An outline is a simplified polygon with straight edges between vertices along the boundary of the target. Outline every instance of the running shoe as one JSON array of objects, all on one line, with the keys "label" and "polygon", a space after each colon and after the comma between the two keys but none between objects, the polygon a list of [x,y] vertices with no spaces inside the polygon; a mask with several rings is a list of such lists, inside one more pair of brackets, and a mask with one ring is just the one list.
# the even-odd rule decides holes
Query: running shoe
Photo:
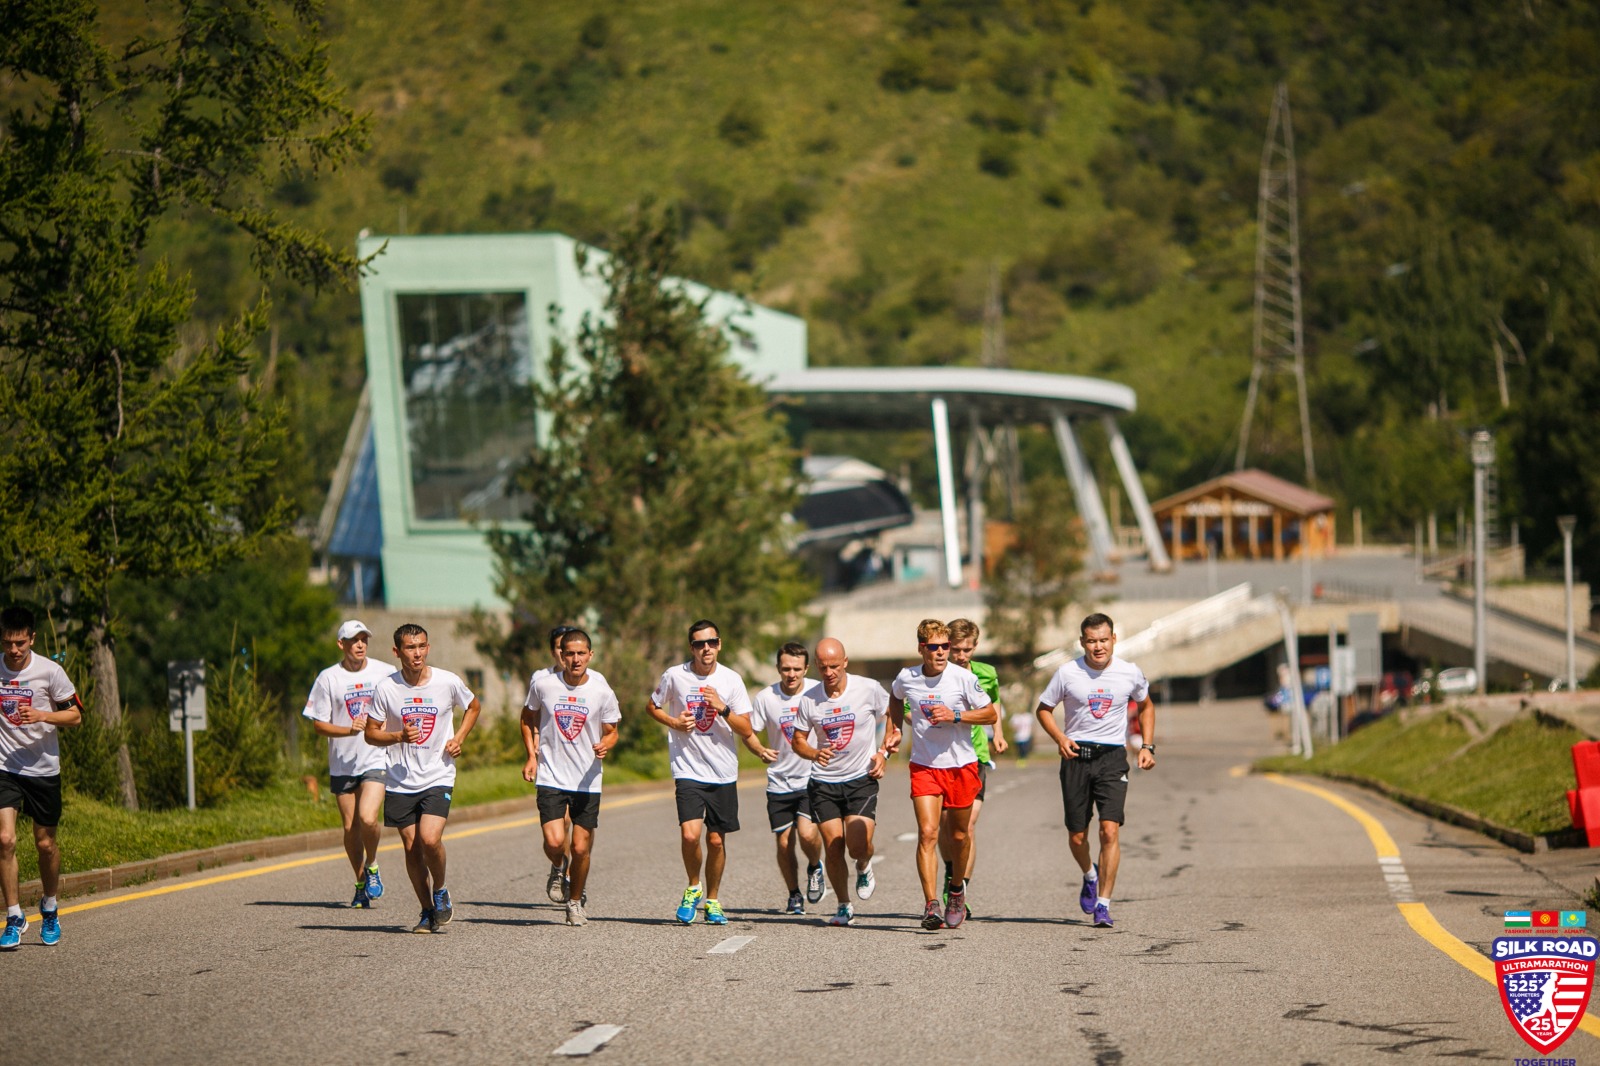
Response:
[{"label": "running shoe", "polygon": [[821,900],[825,892],[824,868],[821,863],[807,865],[807,874],[806,897],[810,903],[816,903]]},{"label": "running shoe", "polygon": [[57,911],[41,911],[41,937],[42,943],[48,946],[53,946],[59,943],[61,938],[61,928]]},{"label": "running shoe", "polygon": [[1093,869],[1097,878],[1091,879],[1085,875],[1082,883],[1079,900],[1080,907],[1085,914],[1091,914],[1095,912],[1098,895],[1098,865],[1094,864]]},{"label": "running shoe", "polygon": [[[564,900],[569,901],[571,897],[570,886],[570,878],[563,877],[563,886]],[[581,893],[580,903],[587,904],[587,892],[586,889]]]},{"label": "running shoe", "polygon": [[1094,926],[1099,927],[1112,928],[1114,924],[1110,915],[1108,905],[1104,903],[1097,903],[1093,912],[1094,917],[1093,922]]},{"label": "running shoe", "polygon": [[929,900],[926,905],[924,914],[921,920],[922,927],[926,930],[936,930],[943,927],[944,921],[939,901],[935,900]]},{"label": "running shoe", "polygon": [[363,909],[372,907],[370,896],[365,880],[356,882],[354,893],[354,897],[350,905],[353,908]]},{"label": "running shoe", "polygon": [[420,914],[418,922],[412,929],[411,933],[434,933],[438,927],[435,921],[434,912],[430,909],[423,909]]},{"label": "running shoe", "polygon": [[433,893],[433,909],[437,925],[442,926],[449,923],[453,917],[453,903],[448,888],[440,888]]},{"label": "running shoe", "polygon": [[571,926],[582,926],[587,924],[587,919],[582,902],[578,900],[569,900],[566,904],[566,923]]},{"label": "running shoe", "polygon": [[5,928],[0,934],[0,950],[16,950],[20,945],[22,937],[29,927],[29,924],[24,916],[7,916]]},{"label": "running shoe", "polygon": [[567,903],[567,889],[564,871],[566,866],[564,862],[552,865],[547,879],[547,897],[554,903]]},{"label": "running shoe", "polygon": [[366,893],[370,900],[375,900],[383,896],[384,888],[379,871],[378,865],[374,863],[368,866],[365,871],[365,879]]},{"label": "running shoe", "polygon": [[704,906],[706,923],[710,925],[726,925],[728,921],[718,900],[706,899]]},{"label": "running shoe", "polygon": [[955,928],[961,925],[967,916],[965,901],[965,890],[964,886],[960,889],[953,889],[950,893],[945,909],[943,917],[944,924],[950,928]]},{"label": "running shoe", "polygon": [[853,924],[854,918],[853,909],[850,904],[841,904],[831,918],[827,919],[827,924],[834,926],[849,926]]},{"label": "running shoe", "polygon": [[876,879],[870,864],[867,869],[858,871],[856,882],[856,896],[863,901],[870,899],[876,887]]},{"label": "running shoe", "polygon": [[676,912],[677,919],[684,924],[692,924],[695,918],[697,908],[703,898],[703,891],[700,885],[693,885],[685,889],[679,906]]},{"label": "running shoe", "polygon": [[789,914],[802,915],[805,913],[805,904],[801,891],[797,890],[790,893],[784,912]]}]

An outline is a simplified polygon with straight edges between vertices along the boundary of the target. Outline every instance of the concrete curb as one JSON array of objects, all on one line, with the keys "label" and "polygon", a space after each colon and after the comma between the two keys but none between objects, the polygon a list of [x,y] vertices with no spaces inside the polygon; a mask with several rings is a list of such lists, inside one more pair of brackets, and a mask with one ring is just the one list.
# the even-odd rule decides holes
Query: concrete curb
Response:
[{"label": "concrete curb", "polygon": [[[335,828],[216,846],[60,876],[58,898],[68,898],[139,885],[234,864],[327,850],[342,847],[343,829]],[[536,810],[535,796],[526,796],[451,809],[451,825],[491,820]],[[605,788],[607,796],[669,789],[672,781],[629,782]],[[42,896],[41,882],[36,879],[20,884],[20,903],[26,907],[34,907]]]},{"label": "concrete curb", "polygon": [[1471,829],[1525,853],[1536,854],[1559,848],[1581,848],[1588,844],[1584,832],[1571,827],[1548,834],[1536,835],[1509,828],[1457,807],[1417,796],[1380,780],[1336,771],[1288,771],[1299,776],[1324,778],[1352,784],[1377,792],[1403,805],[1441,821]]}]

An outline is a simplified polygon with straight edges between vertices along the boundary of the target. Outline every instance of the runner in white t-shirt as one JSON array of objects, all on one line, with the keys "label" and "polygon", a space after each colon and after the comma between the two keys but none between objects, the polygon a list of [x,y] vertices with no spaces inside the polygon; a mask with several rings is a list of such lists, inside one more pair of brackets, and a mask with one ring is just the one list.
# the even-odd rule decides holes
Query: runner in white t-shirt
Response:
[{"label": "runner in white t-shirt", "polygon": [[[790,744],[796,713],[805,687],[810,655],[804,645],[791,641],[780,648],[775,659],[780,681],[761,690],[752,700],[751,725],[755,731],[765,731],[769,746],[780,754],[777,761],[768,766],[767,805],[770,826],[775,836],[777,863],[789,894],[784,910],[791,914],[805,914],[805,902],[818,903],[824,893],[823,868],[820,860],[822,843],[813,818],[807,786],[811,775],[811,764],[794,753]],[[804,895],[800,888],[795,844],[797,840],[807,859],[807,882]]]},{"label": "runner in white t-shirt", "polygon": [[[428,665],[429,635],[421,625],[406,624],[396,629],[394,650],[401,668],[378,684],[365,728],[368,741],[387,748],[387,792],[385,802],[385,825],[399,828],[409,877],[423,909],[414,933],[439,932],[453,917],[453,903],[445,883],[446,854],[442,838],[456,776],[455,761],[481,713],[479,700],[456,674]],[[454,711],[464,710],[460,730],[455,730]]]},{"label": "runner in white t-shirt", "polygon": [[16,950],[29,926],[20,904],[19,869],[14,845],[19,812],[32,820],[43,894],[40,904],[41,941],[54,946],[61,938],[57,896],[61,860],[56,833],[63,809],[58,729],[80,725],[83,705],[74,686],[58,663],[34,653],[35,617],[27,608],[9,607],[0,612],[0,647],[4,647],[0,670],[0,835],[14,844],[0,864],[0,890],[6,909],[5,927],[0,932],[0,950]]},{"label": "runner in white t-shirt", "polygon": [[340,626],[336,639],[343,655],[340,662],[323,670],[314,681],[303,712],[319,736],[328,737],[330,787],[342,817],[344,846],[356,877],[352,907],[368,908],[384,891],[376,858],[383,828],[380,819],[384,802],[387,760],[385,750],[368,743],[363,733],[377,683],[394,672],[394,667],[366,657],[372,632],[364,622],[349,619]]},{"label": "runner in white t-shirt", "polygon": [[[1142,742],[1137,761],[1141,771],[1155,766],[1154,713],[1147,680],[1135,664],[1114,659],[1115,633],[1112,618],[1097,612],[1084,618],[1079,628],[1084,654],[1059,668],[1040,697],[1035,714],[1041,726],[1057,745],[1062,758],[1060,777],[1070,850],[1084,875],[1078,902],[1096,926],[1112,927],[1109,904],[1120,860],[1120,829],[1125,820],[1125,800],[1128,782],[1127,734],[1130,705],[1136,706]],[[1086,831],[1095,812],[1099,818],[1099,862],[1093,864]],[[1057,724],[1054,709],[1064,704],[1065,730]]]},{"label": "runner in white t-shirt", "polygon": [[[739,830],[736,737],[768,764],[777,760],[778,752],[759,743],[749,721],[750,703],[744,680],[735,672],[717,663],[721,642],[718,627],[709,620],[698,620],[688,628],[692,659],[663,672],[646,708],[650,715],[668,728],[669,759],[675,783],[681,854],[689,881],[676,912],[679,921],[690,925],[703,902],[707,924],[727,923],[718,895],[726,860],[725,835]],[[706,836],[702,887],[701,830]]]},{"label": "runner in white t-shirt", "polygon": [[566,863],[564,891],[567,924],[585,926],[586,884],[600,805],[602,761],[617,743],[621,708],[606,679],[587,668],[592,655],[590,637],[574,627],[561,636],[562,672],[535,676],[524,713],[524,722],[531,715],[538,728],[539,744],[530,753],[523,777],[534,779],[545,853],[555,871]]},{"label": "runner in white t-shirt", "polygon": [[[823,838],[828,875],[838,900],[838,908],[828,924],[843,926],[854,924],[846,852],[855,862],[857,896],[864,901],[871,897],[877,885],[872,871],[873,841],[879,786],[888,752],[877,747],[877,728],[885,720],[889,699],[878,681],[848,673],[848,658],[842,642],[828,637],[817,644],[816,655],[820,683],[809,687],[800,705],[791,742],[797,755],[815,763],[809,787],[813,812]],[[898,745],[898,730],[886,730],[886,746]]]},{"label": "runner in white t-shirt", "polygon": [[982,784],[970,726],[997,722],[998,713],[970,670],[948,663],[951,641],[947,625],[938,619],[926,619],[919,624],[917,632],[922,664],[901,670],[893,682],[889,716],[896,729],[903,729],[908,708],[912,720],[911,793],[918,824],[917,866],[926,901],[921,925],[928,930],[959,926],[966,918],[965,882],[952,882],[941,914],[937,876],[939,852],[955,871],[966,871],[970,840],[969,827],[972,804]]}]

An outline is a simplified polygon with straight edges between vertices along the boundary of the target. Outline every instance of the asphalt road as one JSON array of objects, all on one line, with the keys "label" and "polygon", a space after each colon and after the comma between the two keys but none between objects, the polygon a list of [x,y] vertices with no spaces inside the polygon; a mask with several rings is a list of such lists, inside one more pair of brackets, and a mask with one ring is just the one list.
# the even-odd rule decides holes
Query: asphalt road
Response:
[{"label": "asphalt road", "polygon": [[[887,778],[878,836],[878,891],[849,930],[823,926],[831,895],[804,918],[783,916],[759,781],[742,791],[743,831],[731,838],[724,928],[679,925],[671,916],[682,884],[672,803],[665,792],[619,796],[603,811],[590,885],[590,926],[572,930],[543,895],[545,867],[531,820],[466,825],[446,836],[457,916],[443,936],[406,933],[416,914],[397,851],[383,853],[389,891],[373,911],[350,911],[343,855],[241,866],[64,907],[62,945],[44,949],[33,926],[22,949],[0,957],[0,979],[12,1005],[0,1046],[3,1063],[544,1062],[571,1039],[610,1037],[592,1057],[609,1062],[942,1063],[1388,1063],[1448,1058],[1504,1061],[1532,1055],[1506,1022],[1493,987],[1415,931],[1396,902],[1420,902],[1448,933],[1480,948],[1500,932],[1502,910],[1575,905],[1511,850],[1351,789],[1322,786],[1372,815],[1398,846],[1398,860],[1380,866],[1367,828],[1323,796],[1236,770],[1275,744],[1257,707],[1227,704],[1159,710],[1160,765],[1132,782],[1113,930],[1094,929],[1076,906],[1078,875],[1066,850],[1053,757],[992,776],[971,900],[975,919],[958,930],[922,931],[903,762]],[[1596,1038],[1580,1031],[1559,1054],[1592,1059]]]}]

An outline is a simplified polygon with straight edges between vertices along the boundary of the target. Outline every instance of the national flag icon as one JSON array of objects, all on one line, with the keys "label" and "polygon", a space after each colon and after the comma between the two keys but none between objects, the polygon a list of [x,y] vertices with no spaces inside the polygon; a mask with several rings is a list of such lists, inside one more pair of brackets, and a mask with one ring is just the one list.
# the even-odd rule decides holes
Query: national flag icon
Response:
[{"label": "national flag icon", "polygon": [[1560,916],[1560,926],[1564,929],[1577,929],[1586,928],[1586,911],[1561,911]]},{"label": "national flag icon", "polygon": [[1559,911],[1541,911],[1532,911],[1532,924],[1535,929],[1544,930],[1552,930],[1559,927],[1561,914]]},{"label": "national flag icon", "polygon": [[1509,911],[1504,913],[1505,929],[1509,931],[1528,931],[1532,929],[1532,914],[1528,911]]}]

